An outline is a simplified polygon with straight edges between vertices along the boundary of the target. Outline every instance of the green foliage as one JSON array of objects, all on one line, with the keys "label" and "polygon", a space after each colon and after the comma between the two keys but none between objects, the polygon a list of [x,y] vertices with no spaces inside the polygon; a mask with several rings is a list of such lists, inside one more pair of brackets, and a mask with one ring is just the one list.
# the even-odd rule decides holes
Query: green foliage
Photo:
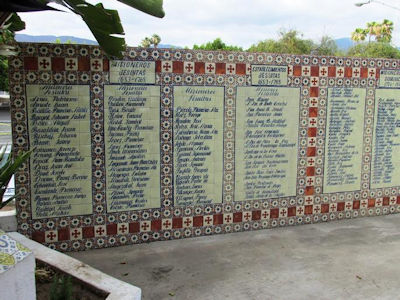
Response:
[{"label": "green foliage", "polygon": [[302,34],[295,30],[288,31],[282,31],[279,33],[280,37],[278,40],[274,40],[270,39],[263,41],[261,41],[257,44],[252,45],[247,51],[254,52],[263,52],[276,53],[299,54],[311,54],[311,52],[316,46],[311,40],[303,39]]},{"label": "green foliage", "polygon": [[150,37],[145,37],[142,41],[140,45],[141,46],[145,48],[148,48],[152,46],[152,44],[154,48],[157,48],[158,45],[161,41],[161,37],[159,35],[155,34],[154,34]]},{"label": "green foliage", "polygon": [[[57,3],[62,5],[69,9],[76,14],[80,15],[87,25],[106,54],[110,56],[122,57],[122,53],[126,48],[125,38],[115,35],[124,35],[124,31],[117,11],[104,8],[103,4],[99,3],[95,5],[90,4],[84,0],[58,0]],[[160,18],[164,17],[163,4],[163,0],[117,0],[127,5],[146,13]],[[0,8],[7,6],[3,11],[17,12],[22,11],[38,11],[51,9],[47,4],[56,0],[31,0],[27,6],[22,6],[17,3],[14,4],[10,1],[4,4],[0,4]],[[0,30],[4,28],[5,24],[2,19],[7,17],[7,13],[0,12]]]},{"label": "green foliage", "polygon": [[0,56],[0,91],[9,91],[8,74],[8,60],[6,57],[2,56]]},{"label": "green foliage", "polygon": [[351,39],[357,42],[365,41],[367,35],[370,42],[372,37],[376,41],[380,42],[389,43],[392,38],[392,34],[394,27],[394,23],[386,18],[380,23],[374,21],[366,23],[366,28],[356,28],[354,32],[353,31],[351,35]]},{"label": "green foliage", "polygon": [[57,273],[53,279],[50,290],[50,300],[73,300],[72,282],[70,276],[64,276],[58,277]]},{"label": "green foliage", "polygon": [[347,55],[350,56],[360,57],[375,58],[389,58],[400,59],[400,51],[388,43],[378,42],[371,42],[369,43],[361,43],[354,46],[349,49]]},{"label": "green foliage", "polygon": [[0,201],[1,199],[0,205],[0,209],[7,205],[7,204],[13,200],[16,196],[10,198],[5,201],[2,201],[3,197],[5,193],[10,180],[12,177],[18,170],[21,166],[29,157],[32,151],[32,150],[27,152],[21,153],[14,159],[10,153],[6,158],[5,152],[6,150],[6,146],[2,146],[0,153]]},{"label": "green foliage", "polygon": [[327,36],[323,36],[320,41],[316,48],[313,50],[313,54],[325,56],[332,56],[337,54],[339,49],[336,43],[331,37]]},{"label": "green foliage", "polygon": [[244,50],[240,47],[239,46],[227,45],[219,38],[216,38],[215,40],[211,42],[207,42],[206,44],[196,45],[198,44],[193,45],[193,49],[196,50],[215,50],[234,51],[242,51]]}]

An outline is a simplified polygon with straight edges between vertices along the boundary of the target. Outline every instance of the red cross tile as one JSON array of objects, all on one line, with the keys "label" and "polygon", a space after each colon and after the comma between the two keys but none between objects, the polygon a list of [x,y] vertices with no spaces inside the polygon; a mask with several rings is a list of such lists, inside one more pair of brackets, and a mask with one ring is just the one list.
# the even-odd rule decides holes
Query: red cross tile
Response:
[{"label": "red cross tile", "polygon": [[306,177],[306,186],[313,186],[315,182],[315,178],[312,176],[308,177]]},{"label": "red cross tile", "polygon": [[356,67],[357,68],[352,68],[352,77],[359,78],[361,73],[360,68]]},{"label": "red cross tile", "polygon": [[297,206],[296,211],[296,215],[300,216],[304,215],[305,210],[304,206]]},{"label": "red cross tile", "polygon": [[368,68],[368,78],[376,78],[376,69],[374,68]]},{"label": "red cross tile", "polygon": [[367,208],[368,206],[368,200],[364,199],[362,200],[361,201],[360,207],[361,206],[363,208]]},{"label": "red cross tile", "polygon": [[192,227],[193,223],[193,218],[191,217],[183,217],[183,228],[187,228]]},{"label": "red cross tile", "polygon": [[215,74],[216,70],[216,68],[215,63],[206,63],[205,66],[205,73],[208,74]]},{"label": "red cross tile", "polygon": [[149,221],[141,221],[140,224],[140,232],[149,232],[151,229],[151,222]]},{"label": "red cross tile", "polygon": [[184,73],[187,73],[194,74],[195,68],[194,63],[192,62],[184,62]]},{"label": "red cross tile", "polygon": [[312,137],[309,137],[308,140],[308,147],[315,147],[316,145],[316,138]]},{"label": "red cross tile", "polygon": [[309,205],[313,204],[314,200],[314,196],[312,195],[308,195],[310,196],[306,196],[304,201],[305,203],[305,204]]},{"label": "red cross tile", "polygon": [[317,77],[311,77],[310,83],[311,81],[311,86],[318,86],[319,82],[319,78]]},{"label": "red cross tile", "polygon": [[171,61],[162,61],[161,66],[161,72],[170,73],[173,71],[173,65]]},{"label": "red cross tile", "polygon": [[269,209],[267,210],[261,210],[261,218],[262,220],[269,219],[270,217],[270,211]]},{"label": "red cross tile", "polygon": [[307,166],[310,167],[315,166],[315,158],[313,157],[309,157],[307,160]]},{"label": "red cross tile", "polygon": [[309,127],[316,127],[317,125],[317,118],[309,118]]},{"label": "red cross tile", "polygon": [[314,214],[317,214],[321,213],[321,205],[315,204],[317,205],[313,205],[313,210]]},{"label": "red cross tile", "polygon": [[121,223],[117,224],[117,233],[120,234],[125,234],[129,233],[129,224],[127,223]]},{"label": "red cross tile", "polygon": [[78,69],[78,59],[76,58],[66,58],[65,61],[65,70],[70,71],[77,71]]},{"label": "red cross tile", "polygon": [[71,240],[75,240],[82,239],[82,228],[73,228],[71,229],[70,230],[70,234]]},{"label": "red cross tile", "polygon": [[352,201],[346,201],[345,204],[345,211],[349,211],[353,209],[353,205]]},{"label": "red cross tile", "polygon": [[328,75],[328,67],[327,67],[323,66],[325,67],[320,67],[319,74],[320,77],[327,77]]},{"label": "red cross tile", "polygon": [[329,207],[329,211],[332,212],[336,212],[337,208],[337,203],[331,203]]},{"label": "red cross tile", "polygon": [[236,65],[234,64],[228,64],[230,63],[226,64],[226,74],[231,75],[235,74],[236,69]]},{"label": "red cross tile", "polygon": [[288,210],[286,209],[288,208],[280,208],[279,211],[279,217],[287,217]]},{"label": "red cross tile", "polygon": [[377,198],[375,201],[375,207],[381,207],[383,204],[383,199],[381,198]]},{"label": "red cross tile", "polygon": [[395,205],[397,200],[396,197],[397,196],[391,196],[390,199],[390,205]]},{"label": "red cross tile", "polygon": [[340,67],[336,68],[336,77],[341,78],[343,78],[345,73],[344,69],[343,67]]},{"label": "red cross tile", "polygon": [[104,225],[98,225],[94,226],[94,231],[95,237],[105,236],[106,234],[106,226]]},{"label": "red cross tile", "polygon": [[172,219],[170,218],[166,218],[168,219],[162,219],[162,224],[161,222],[162,228],[162,230],[167,230],[172,229]]},{"label": "red cross tile", "polygon": [[223,223],[225,224],[229,224],[233,223],[233,214],[231,213],[227,213],[229,214],[223,214]]},{"label": "red cross tile", "polygon": [[310,67],[307,66],[303,66],[302,69],[302,76],[310,76],[311,72],[311,71]]},{"label": "red cross tile", "polygon": [[203,219],[203,222],[204,226],[212,226],[213,224],[213,216],[211,215],[205,215]]},{"label": "red cross tile", "polygon": [[44,71],[51,70],[51,58],[49,57],[39,57],[38,60],[38,69]]},{"label": "red cross tile", "polygon": [[312,107],[317,107],[318,105],[318,98],[314,97],[310,97],[309,102],[309,106]]},{"label": "red cross tile", "polygon": [[90,67],[91,71],[95,71],[100,72],[98,71],[103,71],[103,63],[102,59],[90,59]]},{"label": "red cross tile", "polygon": [[252,220],[252,216],[251,212],[247,211],[242,213],[244,214],[242,215],[243,217],[242,221],[245,222],[251,221]]},{"label": "red cross tile", "polygon": [[55,230],[49,230],[51,231],[46,231],[45,234],[45,241],[46,243],[57,242],[58,240],[58,232]]}]

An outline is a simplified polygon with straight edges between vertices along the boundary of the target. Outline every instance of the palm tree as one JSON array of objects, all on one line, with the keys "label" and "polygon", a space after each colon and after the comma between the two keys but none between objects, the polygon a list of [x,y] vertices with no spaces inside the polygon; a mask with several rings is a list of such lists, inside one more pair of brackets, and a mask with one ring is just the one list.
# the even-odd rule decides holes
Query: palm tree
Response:
[{"label": "palm tree", "polygon": [[145,48],[149,48],[152,44],[152,40],[148,37],[145,37],[142,41],[140,45]]},{"label": "palm tree", "polygon": [[352,32],[351,37],[352,40],[356,42],[364,41],[366,37],[368,31],[366,30],[368,29],[356,28],[354,32]]},{"label": "palm tree", "polygon": [[159,35],[155,34],[153,34],[151,38],[151,42],[154,46],[154,48],[157,48],[158,45],[161,41],[161,37]]},{"label": "palm tree", "polygon": [[374,21],[372,22],[368,22],[367,25],[367,30],[366,28],[368,35],[369,39],[369,43],[370,41],[372,36],[376,37],[378,35],[379,37],[380,31],[380,24]]},{"label": "palm tree", "polygon": [[392,33],[394,28],[393,23],[392,21],[385,19],[384,19],[382,23],[380,25],[381,28],[379,38],[377,35],[376,37],[377,41],[386,42],[390,42],[392,38]]}]

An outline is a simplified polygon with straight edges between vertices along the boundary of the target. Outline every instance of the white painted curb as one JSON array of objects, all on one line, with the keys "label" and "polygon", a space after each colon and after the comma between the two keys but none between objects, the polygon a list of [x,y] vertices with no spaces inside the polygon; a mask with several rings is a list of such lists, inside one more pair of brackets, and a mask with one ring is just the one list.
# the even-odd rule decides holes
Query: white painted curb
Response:
[{"label": "white painted curb", "polygon": [[16,232],[8,232],[7,234],[14,239],[30,249],[34,254],[35,258],[44,262],[58,269],[99,290],[109,293],[107,300],[141,300],[141,289],[117,279],[99,271],[80,261],[57,251],[48,248]]}]

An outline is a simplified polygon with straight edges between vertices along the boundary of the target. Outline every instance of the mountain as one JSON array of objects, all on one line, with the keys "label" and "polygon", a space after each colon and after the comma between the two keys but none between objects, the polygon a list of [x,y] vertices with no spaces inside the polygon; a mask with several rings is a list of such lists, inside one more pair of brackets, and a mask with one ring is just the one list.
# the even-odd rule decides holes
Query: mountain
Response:
[{"label": "mountain", "polygon": [[349,38],[338,38],[340,39],[335,39],[335,41],[339,49],[342,50],[347,51],[350,47],[354,45],[354,42]]},{"label": "mountain", "polygon": [[59,39],[61,43],[65,43],[69,42],[79,44],[95,45],[99,44],[95,41],[87,39],[75,37],[73,36],[62,36],[46,35],[42,35],[36,36],[24,34],[17,34],[16,33],[15,38],[17,42],[30,42],[41,43],[39,42],[46,43],[55,43],[56,40]]}]

